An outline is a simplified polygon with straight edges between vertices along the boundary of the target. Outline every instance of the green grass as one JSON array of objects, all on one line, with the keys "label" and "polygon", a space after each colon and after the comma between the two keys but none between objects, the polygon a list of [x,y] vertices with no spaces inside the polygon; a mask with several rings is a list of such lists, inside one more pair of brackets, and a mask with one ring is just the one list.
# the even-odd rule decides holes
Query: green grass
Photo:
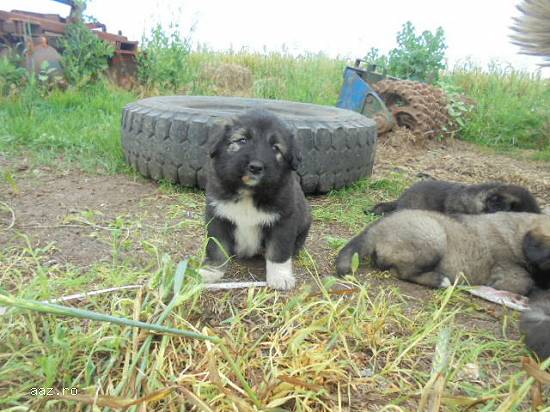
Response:
[{"label": "green grass", "polygon": [[20,96],[0,97],[0,152],[11,154],[27,153],[35,157],[38,162],[47,164],[64,163],[75,163],[86,171],[114,173],[127,170],[123,157],[120,136],[120,125],[122,109],[126,104],[136,99],[136,95],[100,84],[96,86],[81,90],[55,91],[47,97],[42,97],[37,93],[25,93]]},{"label": "green grass", "polygon": [[222,53],[205,50],[200,50],[189,55],[189,65],[196,74],[198,79],[192,85],[192,93],[203,94],[212,94],[211,82],[206,79],[201,80],[199,75],[202,69],[206,66],[216,67],[222,64],[234,64],[246,67],[250,70],[253,77],[252,96],[260,98],[278,99],[334,106],[336,104],[342,82],[345,61],[332,59],[322,54],[304,54],[296,57],[281,52],[253,53],[245,51]]},{"label": "green grass", "polygon": [[[126,265],[100,264],[86,272],[72,267],[84,280],[82,284],[72,284],[70,277],[58,279],[57,295],[93,289],[98,273],[107,273],[111,276],[100,283],[110,287],[116,278],[147,284],[140,290],[120,291],[85,299],[71,311],[55,308],[62,316],[35,312],[37,305],[20,298],[45,299],[56,295],[42,288],[50,250],[23,249],[3,251],[0,267],[6,289],[19,297],[18,307],[0,318],[0,409],[16,411],[28,406],[34,410],[59,411],[75,409],[77,404],[101,407],[144,403],[143,397],[156,393],[156,401],[148,403],[147,410],[183,410],[201,403],[203,411],[254,410],[254,404],[261,410],[332,411],[394,405],[392,410],[413,410],[427,389],[435,350],[443,330],[449,330],[448,366],[442,371],[447,380],[442,400],[448,411],[464,411],[463,405],[481,400],[480,411],[494,411],[506,399],[516,396],[518,387],[527,380],[516,368],[524,351],[520,342],[488,334],[482,327],[463,327],[457,316],[480,317],[480,311],[464,293],[453,288],[435,293],[429,299],[419,302],[402,294],[397,287],[370,288],[361,280],[351,277],[339,282],[349,289],[346,295],[331,291],[334,278],[320,278],[314,260],[307,266],[311,281],[318,287],[305,286],[290,294],[264,289],[211,294],[202,290],[195,271],[188,269],[184,279],[173,260],[159,250],[150,257],[156,264],[151,271],[133,270]],[[170,334],[149,334],[134,327],[123,319],[131,319],[211,336],[214,343]],[[35,387],[77,388],[79,395],[59,396],[31,396]],[[484,384],[463,374],[472,364],[476,367]],[[111,315],[120,319],[114,324],[82,310]],[[519,398],[511,403],[518,410],[526,410],[526,403]],[[502,324],[503,331],[508,334],[515,321]]]},{"label": "green grass", "polygon": [[456,69],[448,76],[448,80],[462,89],[468,97],[474,99],[476,106],[460,133],[461,138],[477,143],[503,149],[521,148],[526,149],[533,149],[541,151],[536,156],[542,160],[550,158],[550,80],[545,80],[529,74],[501,67],[494,67],[487,72],[474,67],[466,69]]},{"label": "green grass", "polygon": [[330,192],[325,198],[314,200],[313,215],[314,219],[321,222],[338,223],[352,230],[357,231],[374,220],[376,216],[365,212],[372,208],[377,203],[394,199],[399,196],[404,189],[411,183],[407,178],[398,174],[394,174],[389,177],[375,180],[369,179],[365,179],[353,184],[348,187]]}]

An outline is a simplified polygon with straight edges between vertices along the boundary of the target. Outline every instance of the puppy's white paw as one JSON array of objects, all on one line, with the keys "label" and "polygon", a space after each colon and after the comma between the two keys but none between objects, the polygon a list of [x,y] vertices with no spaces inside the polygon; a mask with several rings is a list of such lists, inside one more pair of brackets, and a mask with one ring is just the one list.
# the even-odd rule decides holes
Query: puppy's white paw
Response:
[{"label": "puppy's white paw", "polygon": [[214,267],[206,265],[199,270],[199,272],[201,275],[204,283],[211,283],[216,282],[222,278],[224,274],[224,271]]},{"label": "puppy's white paw", "polygon": [[275,289],[284,290],[288,290],[294,288],[296,281],[294,276],[292,272],[292,261],[293,260],[289,259],[285,262],[281,263],[276,263],[266,259],[266,278],[268,286]]},{"label": "puppy's white paw", "polygon": [[446,288],[450,286],[451,286],[451,282],[449,278],[447,277],[443,277],[443,278],[439,286],[441,287],[439,288]]}]

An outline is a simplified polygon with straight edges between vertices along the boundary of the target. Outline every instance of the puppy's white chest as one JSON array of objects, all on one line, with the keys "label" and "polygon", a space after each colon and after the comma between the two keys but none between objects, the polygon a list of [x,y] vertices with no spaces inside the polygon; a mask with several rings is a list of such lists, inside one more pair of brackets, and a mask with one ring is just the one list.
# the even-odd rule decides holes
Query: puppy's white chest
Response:
[{"label": "puppy's white chest", "polygon": [[279,214],[265,212],[258,209],[254,206],[251,196],[243,196],[239,201],[218,201],[212,202],[217,216],[225,218],[234,223],[236,227],[234,232],[235,244],[235,252],[240,257],[249,257],[253,256],[259,252],[262,242],[262,231],[263,227],[269,226],[279,219]]}]

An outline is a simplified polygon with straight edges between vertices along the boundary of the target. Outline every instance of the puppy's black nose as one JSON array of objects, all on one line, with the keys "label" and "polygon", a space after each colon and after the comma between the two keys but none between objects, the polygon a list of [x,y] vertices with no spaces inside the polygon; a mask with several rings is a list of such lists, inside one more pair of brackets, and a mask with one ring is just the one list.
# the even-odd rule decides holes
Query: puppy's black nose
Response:
[{"label": "puppy's black nose", "polygon": [[251,161],[248,166],[248,170],[253,174],[258,174],[262,172],[264,168],[264,166],[262,162],[256,161]]}]

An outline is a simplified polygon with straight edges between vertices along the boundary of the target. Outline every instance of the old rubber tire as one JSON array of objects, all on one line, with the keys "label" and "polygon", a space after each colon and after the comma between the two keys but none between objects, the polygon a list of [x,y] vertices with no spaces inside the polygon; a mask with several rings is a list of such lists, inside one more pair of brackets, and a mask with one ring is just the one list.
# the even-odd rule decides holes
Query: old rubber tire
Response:
[{"label": "old rubber tire", "polygon": [[375,122],[357,113],[332,107],[284,101],[229,97],[185,96],[164,96],[143,99],[124,107],[122,123],[122,144],[127,161],[143,175],[158,180],[163,179],[186,186],[205,188],[205,166],[208,159],[208,140],[215,122],[222,118],[230,117],[248,108],[263,108],[280,116],[294,129],[303,158],[298,173],[305,193],[325,193],[332,189],[343,187],[363,177],[370,176],[373,166],[377,138]]}]

